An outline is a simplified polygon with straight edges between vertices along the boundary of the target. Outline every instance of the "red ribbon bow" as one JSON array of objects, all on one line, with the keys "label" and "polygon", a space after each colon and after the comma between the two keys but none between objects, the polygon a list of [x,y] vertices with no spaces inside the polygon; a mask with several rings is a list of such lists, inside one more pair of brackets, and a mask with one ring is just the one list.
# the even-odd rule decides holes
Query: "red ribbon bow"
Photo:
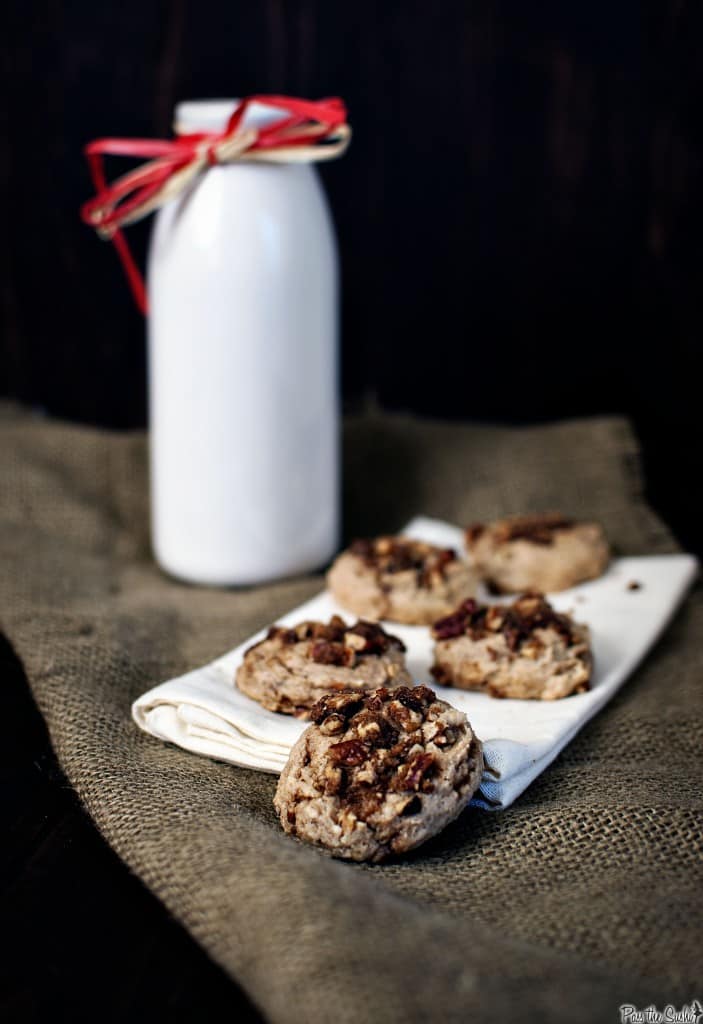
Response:
[{"label": "red ribbon bow", "polygon": [[[244,99],[236,108],[222,132],[184,134],[168,140],[104,138],[90,142],[84,150],[97,194],[80,208],[82,219],[115,245],[138,307],[146,315],[148,307],[143,277],[132,256],[121,228],[145,216],[180,193],[196,176],[214,164],[248,160],[271,162],[302,162],[326,160],[341,155],[349,143],[351,131],[346,121],[346,109],[342,100],[336,97],[315,101],[279,96],[256,95]],[[106,179],[103,162],[105,155],[148,158],[147,162],[110,183]],[[245,114],[253,102],[274,108],[281,115],[263,128],[242,127]]]}]

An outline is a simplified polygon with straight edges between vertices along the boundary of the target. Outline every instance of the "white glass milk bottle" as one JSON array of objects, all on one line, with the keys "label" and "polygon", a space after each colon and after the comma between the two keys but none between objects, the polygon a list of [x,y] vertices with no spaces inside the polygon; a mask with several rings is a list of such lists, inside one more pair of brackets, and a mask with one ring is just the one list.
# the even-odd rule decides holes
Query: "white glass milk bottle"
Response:
[{"label": "white glass milk bottle", "polygon": [[[339,503],[339,461],[337,252],[332,223],[315,168],[311,165],[242,162],[210,167],[192,187],[158,211],[148,260],[149,325],[149,381],[153,542],[156,559],[167,572],[190,582],[221,585],[251,584],[316,568],[330,558],[338,543]],[[223,130],[235,102],[190,102],[178,106],[175,119],[182,133]],[[272,116],[270,108],[253,106],[247,113],[244,124],[258,126]]]}]

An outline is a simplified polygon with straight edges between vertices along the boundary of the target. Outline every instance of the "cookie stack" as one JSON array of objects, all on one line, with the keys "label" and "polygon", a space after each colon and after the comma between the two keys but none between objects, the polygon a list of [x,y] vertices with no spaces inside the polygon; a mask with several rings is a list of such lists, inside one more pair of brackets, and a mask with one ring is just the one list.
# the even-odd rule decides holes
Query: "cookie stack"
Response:
[{"label": "cookie stack", "polygon": [[[553,609],[542,593],[564,589],[602,574],[611,555],[601,526],[551,514],[515,517],[466,529],[466,555],[409,538],[388,536],[356,541],[332,564],[327,581],[335,601],[361,618],[350,624],[336,614],[327,623],[304,621],[292,627],[272,626],[265,638],[246,652],[235,679],[239,689],[271,711],[293,715],[311,722],[291,751],[273,800],[284,830],[346,859],[376,861],[414,849],[458,816],[478,788],[484,768],[482,748],[465,715],[424,685],[415,685],[405,662],[405,645],[377,620],[430,627],[434,643],[433,677],[441,686],[480,691],[492,697],[554,700],[588,689],[592,662],[588,629]],[[480,582],[493,594],[519,594],[511,603],[483,604],[476,599]]]}]

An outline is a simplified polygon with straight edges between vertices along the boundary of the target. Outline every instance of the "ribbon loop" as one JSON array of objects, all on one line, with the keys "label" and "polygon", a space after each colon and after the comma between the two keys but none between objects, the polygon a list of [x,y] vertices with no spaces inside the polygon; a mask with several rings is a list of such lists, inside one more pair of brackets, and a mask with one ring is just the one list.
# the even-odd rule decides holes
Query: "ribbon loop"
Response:
[{"label": "ribbon loop", "polygon": [[[224,131],[181,134],[170,140],[124,139],[105,138],[90,142],[84,150],[97,195],[81,206],[81,218],[103,238],[112,241],[116,247],[137,305],[143,313],[147,313],[146,288],[121,229],[149,214],[184,191],[196,177],[209,167],[240,161],[279,162],[317,162],[341,156],[351,140],[351,130],[346,120],[346,109],[342,100],[336,97],[315,101],[279,96],[253,95],[239,103],[229,119]],[[106,155],[147,158],[146,162],[110,183],[106,179],[103,160]],[[246,112],[254,102],[272,108],[281,115],[263,128],[243,127]]]}]

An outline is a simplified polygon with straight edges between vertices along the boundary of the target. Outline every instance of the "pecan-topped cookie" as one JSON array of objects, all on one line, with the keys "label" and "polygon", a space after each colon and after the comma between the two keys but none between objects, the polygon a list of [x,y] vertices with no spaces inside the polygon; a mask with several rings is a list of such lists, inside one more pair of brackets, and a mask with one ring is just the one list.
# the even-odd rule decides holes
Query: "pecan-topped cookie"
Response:
[{"label": "pecan-topped cookie", "polygon": [[552,700],[588,690],[592,664],[588,627],[574,622],[569,615],[556,612],[541,595],[527,594],[508,605],[482,606],[471,600],[466,601],[451,615],[435,623],[432,630],[435,641],[435,662],[431,670],[435,679],[442,685],[471,690],[481,690],[494,697]]},{"label": "pecan-topped cookie", "polygon": [[556,592],[601,575],[609,563],[610,551],[602,526],[593,522],[582,522],[567,518],[557,513],[546,513],[541,515],[519,516],[502,519],[489,524],[475,523],[466,530],[466,542],[469,558],[482,578],[498,593],[515,593],[523,591]]},{"label": "pecan-topped cookie", "polygon": [[339,603],[359,615],[411,624],[430,624],[438,617],[449,612],[460,601],[474,594],[477,582],[476,573],[453,550],[402,537],[385,536],[370,540],[357,540],[336,559],[327,577],[332,594]]},{"label": "pecan-topped cookie", "polygon": [[393,687],[413,683],[405,664],[405,647],[399,639],[385,632],[379,624],[361,621],[349,627],[340,616],[333,616],[328,623],[305,621],[291,628],[272,626],[266,638],[248,649],[236,674],[236,685],[243,692],[270,710],[307,718],[311,707],[324,693],[343,690],[370,690],[380,686]]},{"label": "pecan-topped cookie", "polygon": [[311,711],[312,723],[294,746],[279,781],[273,802],[285,831],[331,851],[335,856],[358,861],[379,861],[414,848],[441,830],[465,808],[479,784],[483,770],[482,746],[463,713],[437,698],[431,689],[423,686],[390,690],[383,688],[371,693],[330,695],[322,698]]}]

